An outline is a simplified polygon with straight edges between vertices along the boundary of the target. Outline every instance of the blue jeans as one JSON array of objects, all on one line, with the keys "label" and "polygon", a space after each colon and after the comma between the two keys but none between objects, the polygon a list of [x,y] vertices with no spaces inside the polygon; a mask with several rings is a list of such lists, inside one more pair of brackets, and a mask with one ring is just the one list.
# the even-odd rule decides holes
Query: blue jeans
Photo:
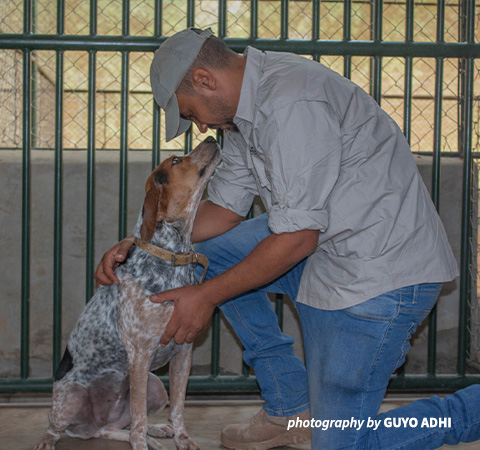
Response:
[{"label": "blue jeans", "polygon": [[[480,386],[473,386],[441,399],[437,397],[418,401],[384,414],[377,415],[392,372],[402,364],[410,347],[409,341],[416,328],[425,318],[437,300],[441,284],[427,284],[410,286],[390,292],[347,309],[331,311],[319,309],[295,302],[305,262],[302,262],[271,284],[224,302],[220,308],[244,345],[244,361],[254,369],[265,403],[264,408],[268,414],[275,416],[289,416],[310,409],[313,450],[343,449],[388,450],[392,449],[425,450],[437,448],[444,444],[453,444],[480,439]],[[266,214],[241,224],[223,235],[196,245],[196,250],[210,258],[210,267],[207,278],[220,274],[240,261],[262,240],[270,234]],[[271,303],[265,292],[284,293],[293,299],[301,320],[307,370],[301,360],[294,355],[292,339],[281,332]],[[421,426],[424,418],[440,418],[449,426],[432,428]],[[403,418],[410,422],[399,422]]]}]

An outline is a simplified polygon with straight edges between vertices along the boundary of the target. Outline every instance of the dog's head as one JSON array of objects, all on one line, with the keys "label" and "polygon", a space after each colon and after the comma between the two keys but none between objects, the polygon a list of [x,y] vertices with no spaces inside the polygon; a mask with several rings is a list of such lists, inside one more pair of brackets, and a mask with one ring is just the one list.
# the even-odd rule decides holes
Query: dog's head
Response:
[{"label": "dog's head", "polygon": [[208,137],[197,147],[187,155],[169,157],[156,167],[146,182],[146,194],[143,209],[143,219],[140,231],[142,240],[147,242],[151,240],[156,228],[164,221],[171,223],[177,223],[181,226],[191,227],[200,200],[204,189],[220,160],[220,148],[214,137]]}]

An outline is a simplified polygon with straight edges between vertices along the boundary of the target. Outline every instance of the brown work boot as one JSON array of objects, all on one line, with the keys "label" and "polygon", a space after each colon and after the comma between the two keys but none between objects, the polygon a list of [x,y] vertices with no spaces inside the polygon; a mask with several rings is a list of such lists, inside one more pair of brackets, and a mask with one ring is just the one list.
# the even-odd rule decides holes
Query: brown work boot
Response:
[{"label": "brown work boot", "polygon": [[299,414],[286,417],[276,417],[268,415],[263,408],[251,419],[249,424],[234,424],[226,426],[223,430],[221,436],[221,441],[224,446],[231,449],[240,450],[265,450],[280,446],[306,443],[311,441],[311,431],[309,426],[305,427],[291,427],[287,430],[289,420],[293,420],[297,421],[297,416],[302,422],[311,418],[308,410]]}]

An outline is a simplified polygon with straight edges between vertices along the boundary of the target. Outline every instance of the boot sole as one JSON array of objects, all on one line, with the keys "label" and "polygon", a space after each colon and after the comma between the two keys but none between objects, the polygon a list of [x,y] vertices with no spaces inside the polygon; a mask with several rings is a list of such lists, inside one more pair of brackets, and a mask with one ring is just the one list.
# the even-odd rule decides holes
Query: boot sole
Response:
[{"label": "boot sole", "polygon": [[274,438],[267,441],[257,442],[252,442],[248,443],[230,440],[222,433],[221,438],[221,442],[223,446],[230,449],[239,450],[268,450],[276,447],[307,443],[311,441],[311,439],[297,434],[288,433]]}]

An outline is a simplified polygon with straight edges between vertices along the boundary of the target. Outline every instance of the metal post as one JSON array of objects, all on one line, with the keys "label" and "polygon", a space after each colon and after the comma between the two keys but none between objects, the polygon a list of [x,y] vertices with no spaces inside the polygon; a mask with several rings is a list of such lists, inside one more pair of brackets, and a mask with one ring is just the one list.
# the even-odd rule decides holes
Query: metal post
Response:
[{"label": "metal post", "polygon": [[[63,72],[64,52],[60,50],[56,54],[56,100],[55,123],[55,161],[54,210],[54,256],[53,279],[53,349],[52,368],[54,373],[60,363],[62,334],[62,255],[63,233],[63,199],[62,195],[63,187]],[[57,33],[60,35],[64,34],[64,17],[65,5],[64,0],[59,0],[57,4]]]},{"label": "metal post", "polygon": [[[412,75],[413,59],[410,55],[405,58],[405,78],[404,101],[404,128],[403,130],[407,140],[410,144],[411,134],[411,121],[412,99]],[[406,28],[405,32],[406,36],[406,42],[413,43],[414,17],[414,0],[407,0],[406,7]]]},{"label": "metal post", "polygon": [[[473,124],[472,124],[474,81],[474,59],[470,57],[466,58],[465,71],[464,118],[464,166],[463,185],[462,208],[462,227],[461,250],[460,279],[460,308],[458,354],[458,364],[457,371],[460,376],[465,376],[466,370],[466,359],[468,348],[468,327],[469,315],[468,311],[470,296],[471,275],[469,270],[472,256],[470,240],[472,232],[471,229],[471,187],[473,166],[472,149],[472,144]],[[466,24],[465,37],[467,42],[474,42],[475,20],[475,2],[466,2],[465,8],[466,16]]]},{"label": "metal post", "polygon": [[[94,255],[95,229],[95,152],[96,144],[95,140],[96,122],[96,60],[97,54],[95,50],[90,50],[88,64],[88,118],[87,141],[87,202],[86,211],[87,215],[86,272],[86,302],[88,302],[93,295],[95,286],[93,276],[95,266]],[[97,0],[90,0],[90,35],[93,37],[97,35],[97,13],[98,7]]]},{"label": "metal post", "polygon": [[[121,120],[120,143],[120,173],[119,178],[120,182],[119,191],[119,240],[123,239],[127,234],[127,185],[128,163],[128,105],[129,83],[129,51],[122,51],[122,58],[121,93]],[[123,0],[122,36],[128,36],[129,32],[129,24],[130,4],[129,0]]]},{"label": "metal post", "polygon": [[[352,7],[351,0],[344,0],[344,18],[343,41],[347,42],[351,40],[351,9]],[[349,79],[351,79],[351,71],[352,55],[344,55],[344,76]]]},{"label": "metal post", "polygon": [[[379,54],[373,57],[373,89],[372,96],[380,106],[381,104],[381,96],[382,88],[381,90],[382,72],[382,58]],[[384,0],[375,0],[374,13],[374,24],[373,33],[374,41],[378,43],[382,41],[383,1]]]},{"label": "metal post", "polygon": [[[156,103],[152,94],[152,106],[153,110],[152,117],[152,171],[160,162],[160,133],[161,125],[160,121],[161,117],[160,110],[159,106]],[[155,37],[159,38],[162,34],[162,0],[155,0],[155,20],[154,33]]]},{"label": "metal post", "polygon": [[[30,230],[31,212],[30,208],[31,202],[31,95],[31,50],[25,47],[23,58],[23,99],[22,162],[22,266],[21,270],[22,274],[21,289],[21,332],[20,375],[22,379],[27,379],[29,375],[29,326],[30,310],[29,306],[30,298]],[[31,0],[24,0],[24,34],[31,34]]]}]

